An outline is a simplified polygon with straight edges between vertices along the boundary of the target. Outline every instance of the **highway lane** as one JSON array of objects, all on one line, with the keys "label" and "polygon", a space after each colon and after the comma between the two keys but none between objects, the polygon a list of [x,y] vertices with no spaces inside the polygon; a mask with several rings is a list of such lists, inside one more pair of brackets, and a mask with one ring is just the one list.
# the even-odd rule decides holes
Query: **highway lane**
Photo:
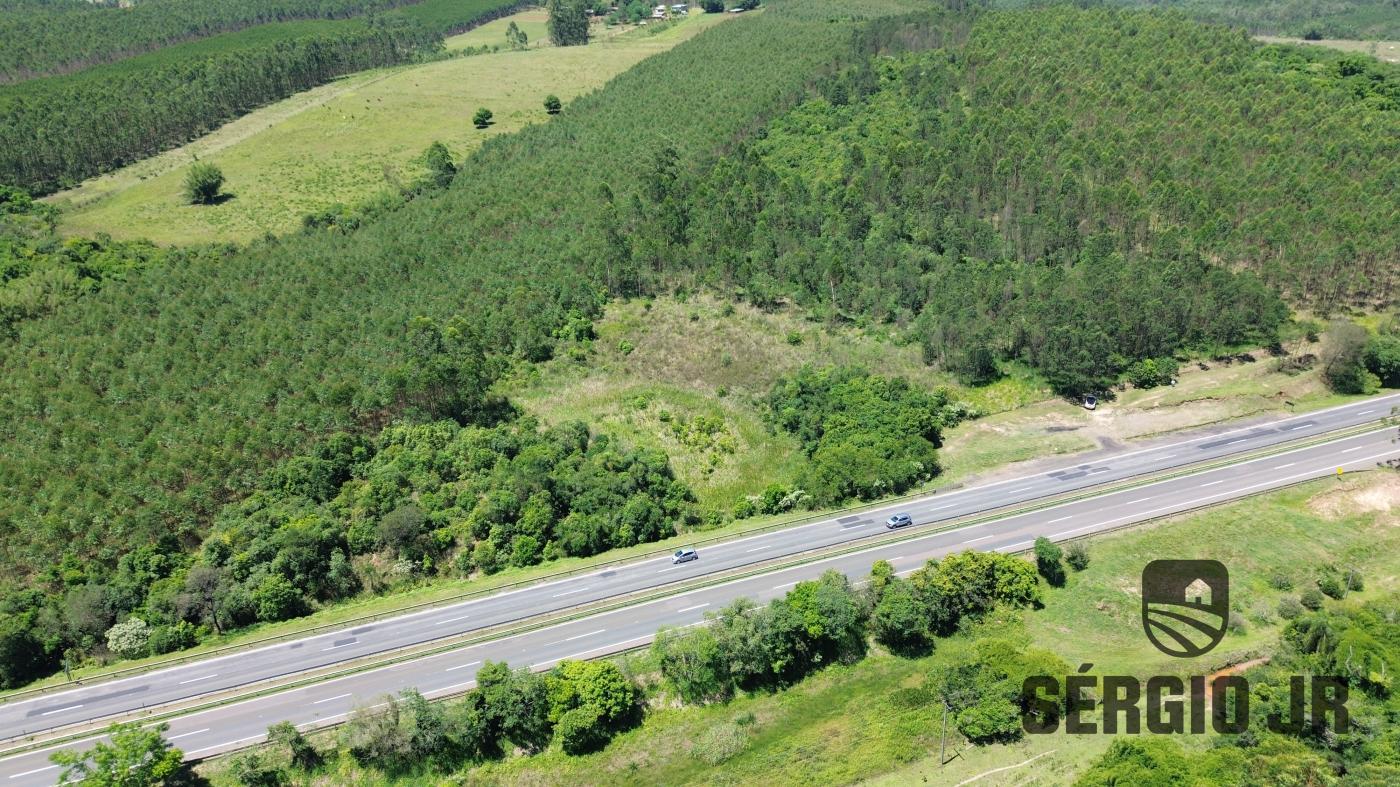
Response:
[{"label": "highway lane", "polygon": [[[1010,552],[1027,549],[1039,534],[1058,540],[1081,537],[1335,473],[1337,468],[1368,469],[1379,461],[1400,456],[1393,429],[1385,428],[1317,445],[1167,479],[1145,485],[940,532],[903,531],[909,538],[801,565],[737,579],[491,641],[175,718],[167,736],[191,758],[205,757],[260,741],[268,725],[286,719],[305,729],[341,721],[353,708],[380,703],[385,695],[414,686],[431,699],[470,689],[477,668],[488,659],[544,670],[567,658],[592,658],[642,645],[662,626],[691,626],[741,596],[763,601],[783,595],[799,581],[813,578],[830,568],[857,579],[866,575],[875,559],[891,560],[899,574],[908,574],[932,558],[967,549]],[[46,760],[52,748],[0,759],[0,786],[23,787],[52,784],[59,772]],[[890,532],[873,520],[860,526],[867,534]],[[97,737],[65,745],[85,746]],[[828,529],[840,529],[838,522],[827,522]]]},{"label": "highway lane", "polygon": [[301,639],[192,662],[131,677],[0,704],[0,737],[12,738],[179,701],[507,623],[813,549],[866,538],[884,530],[871,525],[896,509],[910,513],[918,527],[1149,473],[1225,457],[1384,418],[1400,401],[1399,393],[1360,402],[1270,422],[1182,436],[1133,450],[1100,451],[1067,459],[1064,464],[1018,478],[895,504],[869,512],[823,520],[705,546],[698,561],[673,567],[667,558],[654,558],[538,584]]}]

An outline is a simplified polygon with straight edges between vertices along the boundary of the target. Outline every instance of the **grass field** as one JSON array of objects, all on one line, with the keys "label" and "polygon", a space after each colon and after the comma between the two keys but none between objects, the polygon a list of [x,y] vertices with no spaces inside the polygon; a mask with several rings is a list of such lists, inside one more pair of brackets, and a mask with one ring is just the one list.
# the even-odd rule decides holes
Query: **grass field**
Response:
[{"label": "grass field", "polygon": [[1271,36],[1257,36],[1258,40],[1270,43],[1277,43],[1324,46],[1346,52],[1358,52],[1368,54],[1386,62],[1400,63],[1400,41],[1378,41],[1339,39],[1326,39],[1315,41],[1307,41],[1302,39]]},{"label": "grass field", "polygon": [[[1048,590],[1043,610],[1000,614],[977,632],[1024,639],[1059,653],[1071,666],[1092,661],[1095,674],[1206,673],[1270,652],[1281,627],[1273,611],[1282,594],[1267,582],[1274,573],[1284,573],[1301,589],[1324,562],[1360,569],[1368,587],[1351,598],[1376,596],[1400,590],[1400,474],[1373,471],[1319,481],[1091,541],[1091,565],[1060,590]],[[939,715],[932,706],[901,704],[896,689],[920,686],[941,655],[909,660],[877,652],[855,666],[830,668],[786,692],[741,697],[726,705],[678,709],[662,695],[655,697],[645,723],[592,756],[569,757],[554,749],[536,757],[517,757],[444,777],[433,775],[404,780],[400,784],[542,785],[753,784],[846,784],[869,780],[882,785],[955,784],[980,775],[979,785],[1057,785],[1066,783],[1109,743],[1107,736],[1034,736],[1009,744],[970,746],[950,735],[949,763],[939,766]],[[1146,642],[1137,619],[1137,583],[1143,564],[1160,556],[1222,559],[1231,571],[1232,605],[1246,617],[1246,632],[1228,635],[1220,648],[1197,660],[1162,659]],[[313,784],[383,784],[384,778],[341,759],[309,781]],[[626,658],[626,669],[646,681],[654,681],[654,667],[646,656]],[[216,784],[230,784],[220,761],[204,766]],[[710,736],[737,730],[729,750],[707,742]],[[1208,740],[1184,742],[1202,748]]]},{"label": "grass field", "polygon": [[[303,215],[339,203],[354,204],[395,182],[408,181],[418,173],[414,161],[433,140],[440,140],[460,159],[485,140],[548,119],[540,103],[551,92],[566,102],[598,87],[648,56],[661,52],[724,20],[724,15],[696,15],[659,34],[628,33],[600,40],[588,46],[507,51],[358,74],[261,109],[190,144],[50,197],[48,201],[65,207],[61,231],[73,235],[109,234],[117,238],[145,237],[160,243],[251,240],[267,233],[281,234],[298,228]],[[179,198],[184,171],[195,157],[219,165],[226,177],[225,191],[233,198],[215,206],[189,206]],[[482,105],[494,111],[494,124],[481,132],[472,127],[471,116]],[[517,16],[534,42],[540,12],[527,10]],[[482,27],[498,31],[503,45],[506,19]],[[453,39],[458,47],[471,45],[467,35]]]},{"label": "grass field", "polygon": [[460,34],[446,38],[444,43],[447,51],[452,52],[485,46],[500,46],[503,50],[507,48],[505,32],[512,22],[528,36],[528,46],[535,48],[550,46],[547,30],[547,12],[542,8],[532,8],[482,25]]}]

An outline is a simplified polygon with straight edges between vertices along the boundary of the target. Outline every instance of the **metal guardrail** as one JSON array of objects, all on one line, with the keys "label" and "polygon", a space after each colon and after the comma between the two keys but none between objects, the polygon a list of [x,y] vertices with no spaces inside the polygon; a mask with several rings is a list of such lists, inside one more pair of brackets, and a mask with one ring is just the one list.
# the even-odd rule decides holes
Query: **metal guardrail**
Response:
[{"label": "metal guardrail", "polygon": [[[1266,447],[1229,458],[1174,468],[1073,491],[1019,505],[998,506],[957,517],[937,527],[898,531],[885,538],[873,537],[806,549],[697,578],[693,582],[670,583],[643,589],[625,595],[581,603],[544,615],[524,617],[485,629],[453,635],[365,656],[346,664],[334,665],[289,682],[275,682],[281,675],[250,685],[262,687],[250,693],[247,685],[231,689],[231,696],[208,699],[193,696],[188,707],[171,707],[179,703],[166,704],[163,711],[152,708],[153,714],[138,716],[144,720],[160,720],[218,707],[224,704],[288,690],[531,631],[595,615],[765,573],[792,568],[882,546],[915,540],[1013,515],[1115,492],[1119,492],[1184,476],[1379,430],[1371,423]],[[58,730],[5,751],[7,755],[31,750],[34,746],[69,741],[100,728],[108,718],[131,718],[140,711],[116,714]],[[1184,509],[1105,528],[1063,541],[1095,537],[1209,507],[1217,503],[1204,503]],[[1237,500],[1296,486],[1317,479],[1304,479],[1241,495]],[[839,510],[853,511],[879,507],[917,494]],[[757,532],[779,526],[775,524],[751,530]],[[814,518],[809,516],[792,520],[786,524]],[[873,536],[886,535],[878,530]],[[1029,549],[1013,550],[1019,554]]]},{"label": "metal guardrail", "polygon": [[[0,704],[109,680],[141,674],[204,659],[351,627],[436,607],[443,607],[484,596],[641,561],[666,557],[672,552],[669,548],[602,561],[534,577],[395,608],[381,612],[303,628],[267,637],[184,654],[177,657],[96,674],[83,679],[18,690],[0,696]],[[907,494],[775,521],[755,527],[686,541],[687,545],[704,545],[787,528],[802,524],[886,507],[908,500],[965,488],[961,482],[942,486],[925,487]],[[1389,424],[1390,418],[1383,419],[1301,439],[1300,444],[1333,440],[1374,429],[1378,424]],[[1196,465],[1177,466],[1204,469],[1234,462],[1257,454],[1267,455],[1276,449],[1295,444],[1291,441]],[[1177,468],[1167,469],[1119,480],[1170,477]],[[966,516],[1001,510],[1005,505],[970,513]],[[1095,486],[1067,493],[1082,493],[1101,487]],[[1063,496],[1053,496],[1044,500],[1058,500]],[[919,530],[924,533],[937,531]]]},{"label": "metal guardrail", "polygon": [[[176,657],[108,671],[73,680],[16,690],[0,696],[0,704],[158,670],[191,662],[286,641],[310,637],[329,631],[352,627],[429,608],[445,606],[480,597],[636,562],[670,556],[671,550],[667,548],[589,564],[538,576],[399,607],[384,611],[323,624],[318,624],[271,636],[182,654]],[[903,495],[779,520],[755,527],[686,541],[686,545],[704,545],[782,529],[824,519],[883,507],[903,501],[964,488],[962,483],[926,488]]]}]

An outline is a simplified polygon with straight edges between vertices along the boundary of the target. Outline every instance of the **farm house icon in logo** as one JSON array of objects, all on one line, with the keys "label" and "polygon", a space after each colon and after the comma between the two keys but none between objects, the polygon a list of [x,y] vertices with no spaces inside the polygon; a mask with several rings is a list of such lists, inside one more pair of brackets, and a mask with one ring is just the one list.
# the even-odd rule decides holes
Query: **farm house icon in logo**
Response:
[{"label": "farm house icon in logo", "polygon": [[1212,650],[1222,639],[1227,628],[1229,612],[1229,581],[1227,568],[1216,560],[1155,560],[1145,567],[1142,577],[1142,620],[1145,631],[1151,642],[1165,654],[1183,658],[1199,656]]}]

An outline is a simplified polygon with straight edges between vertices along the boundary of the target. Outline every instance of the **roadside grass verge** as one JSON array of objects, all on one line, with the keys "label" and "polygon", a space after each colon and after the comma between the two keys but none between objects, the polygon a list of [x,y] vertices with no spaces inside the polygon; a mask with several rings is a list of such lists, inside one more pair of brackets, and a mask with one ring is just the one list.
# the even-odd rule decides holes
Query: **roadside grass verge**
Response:
[{"label": "roadside grass verge", "polygon": [[[1071,665],[1092,661],[1095,674],[1204,674],[1247,657],[1266,655],[1275,645],[1281,624],[1272,612],[1281,596],[1300,591],[1323,563],[1357,567],[1366,578],[1366,590],[1349,598],[1382,595],[1400,586],[1400,474],[1370,471],[1303,485],[1092,539],[1090,566],[1061,589],[1047,589],[1043,610],[1001,613],[957,636],[1009,636],[1055,651]],[[869,779],[883,785],[954,783],[1043,754],[1030,766],[1005,770],[979,779],[978,784],[1066,784],[1110,743],[1109,736],[1033,736],[1008,744],[970,746],[950,730],[947,765],[938,764],[941,717],[937,704],[900,689],[918,688],[944,651],[919,659],[898,658],[878,650],[856,665],[831,667],[785,691],[742,696],[725,705],[679,708],[656,684],[655,666],[646,652],[619,657],[626,671],[647,683],[652,704],[643,726],[617,737],[604,751],[581,757],[566,756],[555,747],[537,757],[515,757],[447,775],[426,774],[394,780],[338,757],[306,782],[310,784],[632,785],[655,784],[847,784]],[[1143,564],[1158,557],[1214,557],[1231,569],[1233,600],[1246,617],[1246,632],[1228,635],[1222,647],[1200,659],[1163,662],[1142,635],[1136,611],[1136,587]],[[216,785],[231,784],[224,758],[200,766]],[[1295,582],[1293,591],[1279,591],[1268,584],[1274,573],[1286,574]],[[325,732],[317,740],[327,746],[335,733]],[[1187,745],[1209,746],[1206,737]]]}]

